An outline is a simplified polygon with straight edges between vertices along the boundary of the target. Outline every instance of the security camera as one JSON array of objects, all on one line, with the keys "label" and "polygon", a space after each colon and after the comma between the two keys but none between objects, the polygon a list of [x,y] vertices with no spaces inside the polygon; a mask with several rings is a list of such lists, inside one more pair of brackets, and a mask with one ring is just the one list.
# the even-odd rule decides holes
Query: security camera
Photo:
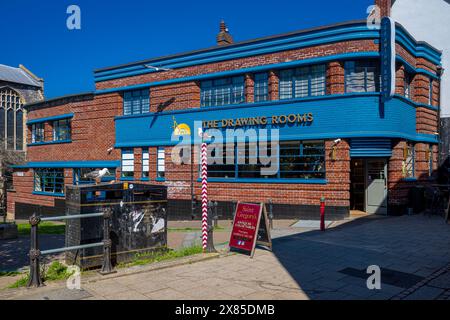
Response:
[{"label": "security camera", "polygon": [[334,144],[337,144],[341,142],[341,141],[340,137],[339,139],[334,140]]}]

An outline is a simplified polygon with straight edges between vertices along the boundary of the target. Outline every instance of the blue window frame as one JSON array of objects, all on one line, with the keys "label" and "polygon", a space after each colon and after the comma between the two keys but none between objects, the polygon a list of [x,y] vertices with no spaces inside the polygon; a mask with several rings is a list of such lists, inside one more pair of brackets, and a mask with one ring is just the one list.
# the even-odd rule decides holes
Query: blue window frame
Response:
[{"label": "blue window frame", "polygon": [[132,179],[134,176],[134,150],[132,149],[123,149],[122,152],[121,173],[121,177],[127,179]]},{"label": "blue window frame", "polygon": [[47,168],[49,169],[34,169],[34,191],[38,193],[59,194],[64,194],[64,169]]},{"label": "blue window frame", "polygon": [[53,141],[67,141],[71,139],[71,120],[69,119],[61,119],[63,120],[58,120],[53,122]]},{"label": "blue window frame", "polygon": [[289,69],[280,71],[280,80],[279,91],[280,99],[285,99],[300,98],[314,96],[321,96],[326,94],[326,65],[314,65],[293,69]]},{"label": "blue window frame", "polygon": [[44,142],[45,138],[45,124],[43,123],[34,123],[36,124],[32,124],[32,143],[35,143]]},{"label": "blue window frame", "polygon": [[345,93],[370,92],[380,92],[380,87],[381,81],[378,63],[373,60],[361,60],[357,61],[349,61],[345,62]]},{"label": "blue window frame", "polygon": [[200,86],[201,90],[201,107],[215,106],[219,106],[233,104],[239,104],[245,102],[244,88],[244,76],[237,76],[239,77],[224,78],[212,80],[202,81]]},{"label": "blue window frame", "polygon": [[157,152],[157,178],[160,179],[165,179],[165,149],[162,147],[158,147]]},{"label": "blue window frame", "polygon": [[[73,172],[74,181],[74,185],[92,184],[96,182],[94,178],[91,178],[87,176],[90,173],[97,170],[101,170],[105,168],[75,168]],[[115,176],[116,168],[107,168],[109,172],[109,174],[107,174],[101,178],[101,182],[107,182],[115,180]]]},{"label": "blue window frame", "polygon": [[[233,145],[223,145],[221,149],[216,148],[213,144],[209,146],[211,154],[211,159],[216,158],[216,152],[222,152],[222,155],[217,154],[220,163],[208,164],[208,176],[214,178],[237,179],[275,179],[290,180],[297,179],[310,180],[325,179],[326,174],[325,167],[325,150],[324,141],[290,141],[288,142],[280,142],[276,150],[271,149],[269,144],[266,153],[269,157],[274,155],[278,165],[278,170],[275,172],[261,172],[261,168],[269,168],[271,164],[267,165],[262,164],[257,158],[259,154],[256,143],[236,143]],[[234,153],[230,155],[228,151],[233,150]]]},{"label": "blue window frame", "polygon": [[143,90],[136,90],[124,92],[123,97],[123,115],[130,115],[141,114],[150,112],[150,104],[149,89],[145,89]]},{"label": "blue window frame", "polygon": [[254,101],[256,102],[267,101],[269,97],[268,92],[268,74],[266,73],[259,73],[254,75]]}]

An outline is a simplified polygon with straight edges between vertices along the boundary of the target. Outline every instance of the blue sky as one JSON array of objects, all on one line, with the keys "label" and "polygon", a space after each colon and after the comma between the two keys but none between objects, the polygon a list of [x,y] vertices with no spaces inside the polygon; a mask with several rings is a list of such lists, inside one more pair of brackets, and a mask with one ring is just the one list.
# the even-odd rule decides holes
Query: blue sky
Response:
[{"label": "blue sky", "polygon": [[[221,18],[225,20],[235,41],[240,41],[350,20],[366,18],[366,8],[373,4],[375,0],[314,0],[268,1],[264,0],[178,1],[129,0],[125,1],[90,0],[16,0],[0,2],[0,28],[3,32],[0,48],[0,63],[13,66],[24,65],[37,75],[45,79],[45,92],[46,98],[94,90],[93,73],[94,69],[170,54],[210,47],[214,45]],[[81,8],[81,30],[68,30],[66,26],[67,6],[75,4]]]}]

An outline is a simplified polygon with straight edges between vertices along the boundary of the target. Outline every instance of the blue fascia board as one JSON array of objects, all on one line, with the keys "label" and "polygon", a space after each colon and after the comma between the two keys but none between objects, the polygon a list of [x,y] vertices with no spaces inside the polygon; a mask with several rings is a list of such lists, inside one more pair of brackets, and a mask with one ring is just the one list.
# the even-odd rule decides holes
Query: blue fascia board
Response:
[{"label": "blue fascia board", "polygon": [[134,177],[122,177],[121,176],[120,181],[135,181]]},{"label": "blue fascia board", "polygon": [[320,57],[273,64],[270,64],[252,67],[206,74],[177,78],[134,85],[97,90],[95,92],[97,95],[110,93],[149,88],[157,86],[168,85],[185,82],[194,81],[199,81],[245,74],[246,73],[257,73],[271,70],[284,69],[308,65],[324,63],[337,60],[348,60],[352,59],[375,58],[379,58],[379,53],[375,51],[369,51],[367,52],[347,53]]},{"label": "blue fascia board", "polygon": [[441,62],[442,53],[436,50],[430,46],[425,43],[418,43],[408,35],[400,28],[396,28],[396,42],[401,44],[412,54],[416,57],[422,57],[431,61],[436,64],[440,64]]},{"label": "blue fascia board", "polygon": [[435,111],[439,111],[439,107],[426,104],[419,103],[412,100],[401,95],[397,94],[396,94],[393,96],[415,107],[421,107],[429,109]]},{"label": "blue fascia board", "polygon": [[59,120],[72,118],[74,117],[74,113],[68,113],[70,114],[65,114],[54,116],[42,118],[34,119],[27,121],[27,123],[25,124],[29,125],[37,123],[47,122]]},{"label": "blue fascia board", "polygon": [[42,192],[38,191],[33,191],[32,194],[35,195],[47,196],[58,197],[65,197],[65,195],[61,193]]},{"label": "blue fascia board", "polygon": [[[255,179],[249,178],[208,178],[208,182],[215,183],[258,183],[265,184],[263,183],[282,184],[326,184],[328,183],[327,179],[289,179],[267,178],[253,178]],[[201,178],[197,178],[197,182],[201,182]]]},{"label": "blue fascia board", "polygon": [[62,140],[58,141],[50,141],[38,142],[27,144],[28,147],[38,146],[45,145],[62,144],[72,143],[72,140]]},{"label": "blue fascia board", "polygon": [[99,168],[101,167],[105,168],[120,167],[120,161],[105,161],[99,160],[101,161],[66,161],[44,162],[29,162],[25,165],[12,166],[10,167],[18,169],[33,168]]},{"label": "blue fascia board", "polygon": [[411,73],[422,74],[427,75],[427,76],[436,80],[439,80],[439,76],[427,70],[420,68],[416,68],[414,67],[402,57],[400,55],[396,55],[396,60],[402,63],[405,67],[407,71],[407,72]]}]

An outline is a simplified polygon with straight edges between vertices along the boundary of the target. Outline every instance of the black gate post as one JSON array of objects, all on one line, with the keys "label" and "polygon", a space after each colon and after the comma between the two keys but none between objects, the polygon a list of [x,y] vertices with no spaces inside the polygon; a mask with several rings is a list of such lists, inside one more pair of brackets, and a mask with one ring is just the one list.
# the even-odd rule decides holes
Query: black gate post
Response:
[{"label": "black gate post", "polygon": [[214,205],[215,204],[211,201],[209,201],[208,204],[208,215],[207,224],[208,222],[207,231],[208,235],[207,242],[207,246],[205,252],[210,253],[212,253],[217,252],[214,246],[213,232],[214,228],[213,225],[212,208]]},{"label": "black gate post", "polygon": [[269,199],[269,219],[270,229],[273,229],[273,217],[274,219],[273,210],[273,203],[272,199]]},{"label": "black gate post", "polygon": [[112,241],[110,238],[110,223],[112,216],[112,210],[109,208],[104,210],[103,220],[104,222],[104,237],[103,235],[104,251],[103,258],[102,267],[101,271],[99,273],[103,275],[109,274],[115,272],[112,267],[111,260],[111,253]]},{"label": "black gate post", "polygon": [[31,226],[30,250],[29,254],[30,260],[30,277],[26,287],[39,287],[44,285],[40,273],[40,251],[38,247],[38,226],[41,220],[39,216],[34,212],[33,215],[29,218],[29,222]]}]

